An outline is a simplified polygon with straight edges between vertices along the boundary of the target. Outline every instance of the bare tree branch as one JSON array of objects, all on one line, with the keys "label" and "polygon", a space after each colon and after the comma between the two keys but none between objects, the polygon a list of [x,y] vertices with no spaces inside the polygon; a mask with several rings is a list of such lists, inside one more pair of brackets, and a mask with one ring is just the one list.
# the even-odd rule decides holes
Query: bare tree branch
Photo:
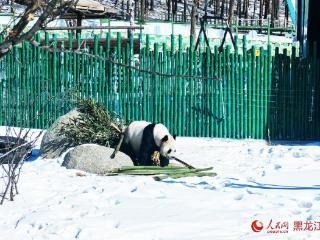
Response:
[{"label": "bare tree branch", "polygon": [[[72,5],[77,3],[77,1],[73,0],[66,1],[62,0],[54,0],[45,2],[40,0],[17,0],[14,2],[26,5],[27,7],[17,24],[14,25],[3,43],[0,43],[0,58],[8,53],[12,47],[26,40],[31,40],[36,32],[41,29],[45,27],[48,22],[53,20],[64,14]],[[24,33],[24,31],[33,18],[36,12],[39,12],[40,10],[41,14],[35,23],[28,31]]]}]

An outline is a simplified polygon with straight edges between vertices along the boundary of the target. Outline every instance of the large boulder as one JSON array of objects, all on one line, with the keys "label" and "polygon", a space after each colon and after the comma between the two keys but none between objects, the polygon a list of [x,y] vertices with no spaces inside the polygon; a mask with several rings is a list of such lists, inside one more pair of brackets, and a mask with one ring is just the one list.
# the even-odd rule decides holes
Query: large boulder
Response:
[{"label": "large boulder", "polygon": [[76,147],[68,152],[65,156],[62,165],[69,169],[76,169],[91,173],[100,174],[109,172],[112,170],[126,166],[133,166],[133,162],[131,161],[130,157],[120,151],[116,154],[115,158],[111,159],[110,157],[113,153],[114,149],[95,144],[84,144]]},{"label": "large boulder", "polygon": [[44,136],[41,143],[41,153],[43,157],[50,158],[56,158],[58,157],[69,148],[75,145],[71,142],[69,142],[65,135],[61,133],[63,129],[64,125],[68,123],[74,119],[77,119],[81,114],[77,109],[73,109],[75,110],[72,110],[66,114],[58,118],[53,124],[47,131]]}]

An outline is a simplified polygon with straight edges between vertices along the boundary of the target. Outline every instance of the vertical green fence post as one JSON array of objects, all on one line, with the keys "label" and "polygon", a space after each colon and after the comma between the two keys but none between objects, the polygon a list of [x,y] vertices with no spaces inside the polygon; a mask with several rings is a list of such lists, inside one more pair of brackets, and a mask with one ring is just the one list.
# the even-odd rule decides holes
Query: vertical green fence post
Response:
[{"label": "vertical green fence post", "polygon": [[297,80],[296,82],[297,76],[297,68],[296,53],[296,49],[293,45],[291,52],[291,72],[290,70],[291,86],[290,90],[291,92],[291,98],[292,104],[291,102],[290,117],[290,125],[291,139],[298,139],[296,133],[297,126],[296,125],[297,121],[296,120],[296,111],[295,110],[298,104],[298,100],[297,87]]},{"label": "vertical green fence post", "polygon": [[[44,122],[43,123],[44,127],[47,128],[51,125],[52,121],[51,116],[49,109],[51,109],[51,103],[52,99],[51,90],[51,79],[49,79],[49,51],[45,51],[44,53],[45,63],[44,68],[45,66],[45,81],[44,81],[46,93],[45,106],[45,115],[46,117]],[[49,36],[48,32],[45,32],[45,46],[48,47],[49,45]]]},{"label": "vertical green fence post", "polygon": [[[182,103],[182,120],[183,118],[182,125],[183,129],[182,130],[182,135],[180,136],[187,136],[187,125],[188,127],[187,120],[187,103],[188,99],[187,92],[187,83],[188,79],[184,78],[182,78],[182,94],[183,98]],[[184,74],[187,73],[188,69],[188,53],[186,50],[183,55],[183,72]]]},{"label": "vertical green fence post", "polygon": [[54,122],[57,118],[57,59],[57,38],[56,34],[53,34],[53,57],[52,61],[53,61],[52,69],[53,91],[52,90],[53,101],[51,110],[53,113],[53,120]]},{"label": "vertical green fence post", "polygon": [[284,124],[283,128],[284,132],[283,135],[284,139],[289,139],[288,133],[289,135],[290,120],[288,117],[291,105],[290,101],[289,101],[291,96],[290,85],[289,80],[290,82],[290,58],[287,54],[287,49],[284,49],[283,52],[283,68],[284,66],[283,73],[283,80],[282,78],[283,84],[283,92],[281,93],[283,97],[283,102]]},{"label": "vertical green fence post", "polygon": [[251,96],[251,112],[252,110],[251,120],[250,120],[252,128],[251,127],[252,138],[256,138],[256,131],[257,133],[256,124],[256,117],[257,113],[259,110],[259,106],[256,99],[257,94],[256,73],[256,58],[255,54],[256,50],[255,46],[252,46],[251,51],[252,62],[251,69],[252,70],[251,75],[252,82],[250,94]]},{"label": "vertical green fence post", "polygon": [[272,110],[273,115],[272,124],[273,130],[273,134],[270,136],[274,139],[279,139],[280,137],[279,132],[279,126],[281,123],[281,119],[279,115],[280,108],[281,108],[279,96],[279,88],[281,83],[279,83],[279,80],[281,72],[280,66],[282,68],[280,58],[279,49],[280,48],[276,47],[275,52],[273,70],[273,79],[271,89],[275,102],[270,106]]},{"label": "vertical green fence post", "polygon": [[219,60],[220,59],[218,51],[218,46],[215,46],[214,49],[214,70],[215,76],[216,76],[220,79],[217,81],[215,81],[214,87],[215,85],[214,93],[215,91],[214,97],[215,95],[214,102],[214,106],[213,106],[215,110],[214,113],[214,126],[215,124],[214,131],[214,137],[220,137],[219,133],[219,129],[220,123],[218,120],[218,119],[221,115],[220,108],[221,104],[219,101],[221,93],[220,92],[220,88],[219,88],[222,83],[220,71],[220,67]]},{"label": "vertical green fence post", "polygon": [[243,121],[244,125],[244,138],[248,138],[249,137],[249,133],[248,124],[249,122],[248,109],[249,111],[248,106],[249,105],[248,98],[249,91],[248,90],[248,81],[249,79],[248,74],[249,63],[248,65],[247,48],[247,44],[246,35],[244,35],[243,38],[243,90],[242,88],[243,94],[243,99],[244,105],[243,103],[244,113]]},{"label": "vertical green fence post", "polygon": [[264,139],[265,136],[264,135],[266,123],[265,120],[265,114],[266,104],[267,104],[265,100],[265,84],[267,80],[266,77],[267,70],[266,63],[266,56],[265,52],[266,52],[263,47],[260,47],[260,62],[261,68],[260,79],[258,79],[261,88],[259,92],[260,94],[259,99],[260,103],[263,107],[260,110],[260,123],[259,121],[260,126],[259,139]]},{"label": "vertical green fence post", "polygon": [[302,108],[301,104],[302,100],[302,84],[305,84],[303,83],[302,82],[303,69],[302,67],[303,63],[303,59],[299,55],[299,51],[298,51],[296,59],[296,88],[295,86],[296,94],[296,103],[297,105],[295,109],[296,114],[296,118],[299,119],[295,121],[299,123],[296,126],[295,132],[297,133],[297,138],[302,139],[302,117],[303,119],[302,112]]},{"label": "vertical green fence post", "polygon": [[[185,110],[181,108],[182,105],[182,101],[184,101],[182,94],[182,78],[180,77],[177,79],[178,83],[178,90],[176,108],[176,113],[175,113],[177,121],[177,128],[174,132],[180,136],[182,135],[182,123],[183,121],[182,116],[182,112]],[[183,75],[183,52],[182,54],[183,40],[182,35],[179,35],[178,46],[178,67],[178,75]]]},{"label": "vertical green fence post", "polygon": [[272,126],[270,121],[271,119],[271,111],[269,102],[273,99],[271,96],[272,93],[271,90],[272,83],[271,85],[272,79],[272,59],[271,46],[272,45],[268,44],[267,51],[267,79],[265,88],[267,93],[266,96],[266,109],[265,116],[267,124],[266,127],[265,136],[268,137],[270,137],[267,135],[271,134],[270,131],[272,131]]},{"label": "vertical green fence post", "polygon": [[241,79],[239,75],[240,75],[241,70],[239,64],[238,35],[236,35],[234,39],[235,42],[234,57],[233,83],[234,89],[233,91],[234,105],[235,110],[233,114],[234,114],[234,118],[235,124],[234,123],[235,131],[235,138],[239,139],[241,134],[241,124],[240,105],[240,100],[242,96],[240,94],[240,83]]},{"label": "vertical green fence post", "polygon": [[[0,80],[0,124],[3,125],[4,114],[3,113],[4,107],[3,103],[4,105],[5,100],[3,92],[3,85],[6,80],[7,82],[7,78],[4,77],[1,79]],[[0,60],[0,69],[2,69],[4,75],[5,73],[6,75],[6,71],[4,67],[5,65],[6,56],[5,56],[1,59]],[[4,42],[3,41],[3,34],[0,34],[0,43]],[[7,75],[5,76],[7,77]]]},{"label": "vertical green fence post", "polygon": [[[104,50],[103,46],[99,46],[99,57],[100,55],[99,64],[99,88],[98,92],[99,96],[99,101],[102,106],[106,106],[105,99],[106,101],[106,94],[105,96],[106,90],[105,92],[106,86],[106,71],[105,73],[106,65],[106,54]],[[106,109],[108,110],[107,107]]]},{"label": "vertical green fence post", "polygon": [[234,53],[231,53],[230,56],[230,62],[231,62],[229,66],[230,66],[231,77],[230,82],[230,88],[229,92],[231,100],[230,103],[231,101],[231,136],[232,138],[236,138],[236,134],[237,130],[236,125],[237,118],[236,109],[236,100],[238,97],[236,86],[236,84],[235,75],[237,66],[235,62],[236,56]]},{"label": "vertical green fence post", "polygon": [[131,94],[133,90],[130,86],[132,85],[132,84],[129,78],[130,70],[129,66],[130,58],[130,43],[127,41],[125,41],[125,45],[122,49],[123,62],[125,66],[121,68],[123,69],[123,83],[123,85],[122,83],[123,89],[123,110],[124,114],[126,117],[126,121],[132,121],[132,110],[130,107],[132,103],[131,102]]},{"label": "vertical green fence post", "polygon": [[224,92],[224,88],[226,87],[226,80],[225,75],[223,71],[224,67],[223,66],[224,53],[222,52],[221,54],[218,50],[217,52],[218,56],[218,73],[221,80],[218,85],[218,105],[219,113],[217,122],[218,124],[218,136],[219,138],[224,137],[224,132],[225,134],[224,127],[226,120],[226,115],[227,101],[226,96]]},{"label": "vertical green fence post", "polygon": [[[66,98],[65,101],[68,101],[65,105],[65,107],[64,111],[66,112],[68,111],[70,107],[69,107],[75,99],[74,100],[73,90],[73,86],[76,72],[74,70],[73,66],[75,62],[75,53],[72,53],[73,47],[73,39],[72,32],[69,32],[68,35],[68,42],[67,47],[69,52],[70,51],[67,55],[67,62],[68,66],[67,68],[68,74],[66,78],[66,95],[69,96],[68,100]],[[77,93],[79,90],[79,88],[77,88]]]},{"label": "vertical green fence post", "polygon": [[314,93],[315,97],[315,101],[314,114],[315,114],[314,121],[314,134],[313,138],[316,139],[318,139],[320,135],[320,56],[316,54],[319,50],[315,42],[314,45],[314,53],[313,51],[314,60],[313,64],[314,74],[315,91]]},{"label": "vertical green fence post", "polygon": [[[152,98],[152,96],[150,96],[151,92],[150,83],[150,74],[143,73],[143,77],[144,80],[143,83],[144,88],[143,86],[144,92],[143,90],[144,102],[144,112],[143,110],[144,115],[143,119],[150,121],[152,120],[150,108],[150,98]],[[144,69],[150,69],[151,65],[150,48],[150,37],[147,33],[146,38],[146,44],[145,51],[144,65]]]},{"label": "vertical green fence post", "polygon": [[[120,65],[116,65],[117,71],[118,69],[117,74],[118,88],[117,93],[118,91],[118,97],[117,101],[118,105],[118,109],[117,110],[119,114],[126,118],[127,117],[123,115],[124,113],[122,107],[123,100],[122,97],[122,74],[121,67]],[[119,31],[117,34],[117,48],[116,46],[117,62],[120,63],[121,63],[121,34]]]},{"label": "vertical green fence post", "polygon": [[240,97],[239,105],[240,127],[240,132],[239,137],[241,138],[245,138],[245,125],[246,125],[244,117],[245,117],[244,110],[244,103],[245,105],[244,98],[244,76],[245,78],[244,72],[245,66],[244,68],[243,58],[244,54],[242,55],[239,54],[238,56],[239,60],[239,99]]},{"label": "vertical green fence post", "polygon": [[110,46],[111,38],[109,31],[106,34],[106,51],[105,49],[106,55],[106,59],[107,59],[105,64],[106,64],[106,80],[105,86],[106,84],[105,93],[105,105],[107,110],[111,111],[114,109],[112,104],[114,101],[112,97],[112,72],[113,72],[111,60],[111,53],[110,55],[111,49],[111,44]]},{"label": "vertical green fence post", "polygon": [[225,95],[227,100],[226,122],[225,120],[224,128],[224,132],[225,130],[224,136],[228,138],[231,138],[231,132],[232,128],[231,126],[232,108],[231,83],[231,71],[230,50],[230,45],[227,45],[226,49],[224,52],[224,65],[223,63],[224,71],[224,76],[226,80]]},{"label": "vertical green fence post", "polygon": [[[162,102],[163,98],[163,82],[164,78],[161,74],[159,77],[158,75],[158,84],[157,82],[158,90],[158,107],[159,111],[158,120],[159,122],[163,122],[164,121],[164,117],[163,116],[164,110]],[[162,74],[163,72],[163,52],[161,52],[160,48],[160,44],[158,44],[158,52],[159,50],[158,58],[158,73]]]},{"label": "vertical green fence post", "polygon": [[[194,136],[194,123],[193,119],[194,111],[193,112],[194,104],[194,80],[195,79],[191,78],[189,80],[189,103],[190,104],[188,110],[189,108],[189,120],[188,135],[190,136]],[[194,38],[191,34],[190,38],[189,59],[189,74],[190,76],[193,75],[195,66],[194,62],[195,64],[194,58],[195,60],[194,53]]]},{"label": "vertical green fence post", "polygon": [[[77,69],[75,69],[77,78],[76,83],[77,84],[80,86],[81,86],[81,92],[80,90],[78,94],[76,94],[77,98],[84,99],[87,97],[86,88],[86,69],[87,69],[86,65],[88,65],[87,62],[87,56],[85,55],[77,55],[76,57],[78,66],[81,66],[81,71],[80,71]],[[77,35],[77,48],[82,48],[83,51],[85,48],[85,43],[82,43],[81,40],[81,36],[79,32]]]},{"label": "vertical green fence post", "polygon": [[86,47],[86,52],[90,54],[88,55],[87,56],[87,63],[86,68],[87,66],[86,83],[86,90],[87,94],[86,98],[88,99],[92,99],[93,98],[94,80],[94,60],[93,53],[94,49],[90,47],[90,44],[87,44]]},{"label": "vertical green fence post", "polygon": [[31,121],[33,114],[33,104],[31,98],[31,93],[33,93],[33,87],[31,83],[31,81],[32,75],[31,77],[32,71],[32,52],[30,48],[30,43],[28,42],[26,42],[26,59],[27,57],[26,64],[27,68],[26,79],[26,86],[25,84],[26,90],[26,96],[25,100],[27,107],[28,111],[26,113],[27,118],[27,122],[26,126],[29,128],[31,128]]},{"label": "vertical green fence post", "polygon": [[[41,64],[41,55],[40,48],[38,47],[34,47],[34,51],[36,52],[35,60],[36,64],[35,75],[36,73],[35,82],[35,86],[36,90],[34,94],[35,104],[35,110],[36,108],[35,117],[35,127],[37,128],[41,128],[41,118],[43,118],[42,114],[41,105]],[[40,33],[37,33],[35,37],[36,42],[40,43]]]},{"label": "vertical green fence post", "polygon": [[316,93],[317,89],[316,82],[320,80],[320,79],[318,79],[316,74],[317,68],[317,57],[317,43],[313,41],[312,50],[312,55],[310,60],[311,76],[309,90],[309,99],[310,103],[309,104],[310,108],[310,112],[309,121],[311,121],[309,138],[314,139],[316,138],[316,134],[315,134],[317,131],[315,127],[317,111],[316,109],[317,105],[317,97],[318,97]]},{"label": "vertical green fence post", "polygon": [[[141,109],[139,119],[146,120],[146,84],[145,73],[141,71],[139,71],[139,78],[138,83],[139,81],[139,87],[140,85],[142,90],[141,97]],[[146,55],[145,57],[146,51],[146,47],[142,47],[141,45],[140,50],[139,63],[140,63],[139,67],[142,71],[143,70],[145,69]]]},{"label": "vertical green fence post", "polygon": [[261,75],[260,73],[262,72],[261,65],[261,48],[256,48],[254,55],[255,57],[255,61],[256,69],[255,73],[256,77],[255,83],[256,81],[255,92],[256,109],[255,120],[256,130],[255,137],[256,139],[260,139],[260,133],[261,125],[260,120],[261,112],[263,112],[263,103],[260,98],[261,96]]},{"label": "vertical green fence post", "polygon": [[[156,122],[156,124],[159,120],[159,112],[160,114],[159,105],[159,78],[157,74],[154,74],[152,88],[154,89],[153,100],[153,121],[151,122]],[[158,72],[159,70],[159,47],[158,43],[154,43],[154,68],[153,68],[155,72]]]},{"label": "vertical green fence post", "polygon": [[60,73],[59,75],[58,73],[58,87],[59,91],[58,96],[59,94],[58,103],[58,113],[57,115],[58,117],[64,114],[65,104],[66,84],[65,78],[67,75],[67,68],[66,70],[67,65],[67,61],[66,57],[67,53],[66,54],[64,46],[64,42],[62,39],[61,44],[61,51],[58,56],[58,62]]},{"label": "vertical green fence post", "polygon": [[92,76],[93,86],[93,99],[96,101],[98,101],[98,84],[101,84],[97,82],[99,82],[98,73],[98,58],[99,40],[99,35],[95,34],[94,37],[94,46],[93,53],[95,57],[94,58],[94,68],[92,72],[93,78]]},{"label": "vertical green fence post", "polygon": [[[211,125],[210,116],[213,111],[210,107],[211,106],[210,101],[212,98],[212,83],[214,80],[205,79],[207,80],[203,80],[205,85],[205,88],[203,93],[204,101],[205,99],[204,106],[204,119],[203,123],[204,127],[204,136],[209,138],[211,130],[212,126]],[[211,64],[210,60],[211,54],[210,48],[206,47],[205,56],[205,74],[204,76],[208,78],[213,76],[212,75],[212,71]]]},{"label": "vertical green fence post", "polygon": [[[168,84],[169,78],[163,78],[163,81],[162,79],[161,84],[163,88],[163,101],[162,105],[164,110],[163,113],[163,120],[165,125],[168,126],[169,122],[169,111],[166,110],[169,109],[169,93]],[[167,74],[169,73],[168,68],[169,70],[169,66],[168,62],[170,58],[168,55],[167,46],[166,48],[166,43],[163,43],[162,45],[163,59],[163,63],[162,61],[163,67],[163,73]]]},{"label": "vertical green fence post", "polygon": [[247,72],[248,76],[247,81],[247,89],[248,99],[247,103],[248,113],[247,123],[248,127],[248,137],[253,138],[252,123],[252,109],[253,105],[252,100],[252,51],[248,51],[247,54],[247,64],[248,68]]},{"label": "vertical green fence post", "polygon": [[[11,99],[10,92],[12,76],[11,68],[12,66],[11,60],[12,58],[12,54],[7,54],[6,57],[6,64],[5,64],[7,67],[7,80],[5,86],[5,93],[6,99],[5,104],[6,110],[3,112],[5,112],[5,116],[4,121],[7,126],[11,124],[11,111],[10,113],[11,105]],[[25,74],[22,74],[23,79],[25,78]],[[23,50],[23,59],[25,55],[25,53]],[[23,46],[22,46],[24,51],[24,45]]]},{"label": "vertical green fence post", "polygon": [[[121,60],[121,64],[124,64],[120,66],[122,70],[121,73],[121,79],[120,77],[121,85],[121,97],[120,101],[122,110],[122,115],[126,121],[129,121],[129,117],[127,113],[128,113],[127,108],[128,110],[127,106],[128,94],[127,96],[126,88],[128,80],[128,69],[126,66],[127,64],[128,54],[128,44],[124,43],[124,45],[123,47],[121,43],[121,56],[122,56]],[[125,42],[123,38],[122,41],[124,41]]]},{"label": "vertical green fence post", "polygon": [[23,127],[23,124],[21,124],[20,119],[24,110],[24,109],[21,108],[20,103],[19,94],[20,96],[20,75],[21,77],[20,70],[20,66],[19,61],[20,61],[22,65],[24,63],[21,61],[19,52],[20,52],[17,46],[16,45],[13,49],[13,53],[12,53],[15,59],[16,63],[14,66],[14,76],[13,80],[14,84],[14,90],[15,92],[13,96],[13,105],[15,106],[14,109],[11,109],[15,112],[14,117],[15,115],[15,121],[14,125],[18,127]]},{"label": "vertical green fence post", "polygon": [[139,97],[138,99],[138,92],[136,84],[137,84],[136,79],[136,73],[135,69],[130,68],[134,66],[134,35],[132,31],[130,31],[129,34],[129,47],[130,51],[129,56],[129,80],[131,84],[131,90],[128,91],[132,91],[131,93],[131,97],[130,101],[132,110],[131,115],[132,113],[132,118],[133,120],[137,120],[138,118],[138,112],[142,111],[139,105],[141,101]]},{"label": "vertical green fence post", "polygon": [[[169,80],[169,89],[170,96],[169,94],[170,112],[169,119],[170,119],[168,123],[168,128],[171,130],[175,124],[173,124],[175,120],[176,113],[174,108],[175,106],[175,91],[174,86],[176,82],[176,78],[174,77],[170,77]],[[170,71],[171,75],[175,75],[176,73],[176,63],[175,59],[176,55],[175,48],[175,38],[173,34],[171,34],[170,37],[171,44],[170,55]]]}]

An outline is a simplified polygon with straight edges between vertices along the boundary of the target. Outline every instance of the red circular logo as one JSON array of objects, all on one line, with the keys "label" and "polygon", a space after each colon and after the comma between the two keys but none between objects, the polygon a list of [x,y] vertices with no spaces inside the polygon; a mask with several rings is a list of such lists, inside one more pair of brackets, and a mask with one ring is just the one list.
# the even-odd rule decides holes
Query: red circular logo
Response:
[{"label": "red circular logo", "polygon": [[263,228],[263,224],[262,222],[258,220],[254,220],[251,225],[252,230],[255,232],[260,232]]}]

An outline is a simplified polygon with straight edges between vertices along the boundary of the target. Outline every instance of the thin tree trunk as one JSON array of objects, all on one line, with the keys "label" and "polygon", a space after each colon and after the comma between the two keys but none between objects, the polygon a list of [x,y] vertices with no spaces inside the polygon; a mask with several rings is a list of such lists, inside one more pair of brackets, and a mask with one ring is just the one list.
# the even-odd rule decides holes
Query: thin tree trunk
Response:
[{"label": "thin tree trunk", "polygon": [[184,0],[184,8],[183,12],[184,18],[184,22],[188,21],[187,20],[187,0]]},{"label": "thin tree trunk", "polygon": [[238,0],[237,3],[237,14],[240,19],[241,17],[241,0]]},{"label": "thin tree trunk", "polygon": [[171,19],[171,0],[167,0],[168,2],[167,1],[167,6],[168,8],[167,9],[168,19],[166,20],[170,21]]},{"label": "thin tree trunk", "polygon": [[226,0],[222,0],[221,10],[220,15],[221,19],[224,15],[225,1]]},{"label": "thin tree trunk", "polygon": [[129,1],[131,0],[127,0],[126,7],[127,7],[126,12],[127,12],[126,19],[128,22],[130,19],[129,11],[130,5]]},{"label": "thin tree trunk", "polygon": [[[134,2],[135,4],[134,0],[129,0],[127,1],[128,7],[128,15],[130,26],[133,26],[134,24],[134,12],[135,6]],[[132,31],[132,29],[129,29],[128,32],[128,40],[130,36],[130,34]]]},{"label": "thin tree trunk", "polygon": [[141,23],[144,23],[145,21],[145,0],[139,0],[141,1],[140,4],[140,19]]},{"label": "thin tree trunk", "polygon": [[273,27],[274,26],[275,14],[275,0],[272,0],[272,2],[271,7],[272,5],[271,10],[271,26]]},{"label": "thin tree trunk", "polygon": [[259,16],[259,20],[260,18],[259,23],[260,27],[262,27],[262,23],[263,11],[263,0],[260,0]]},{"label": "thin tree trunk", "polygon": [[254,9],[252,19],[255,19],[256,9],[256,4],[257,0],[254,0]]},{"label": "thin tree trunk", "polygon": [[265,6],[264,19],[267,19],[267,17],[270,11],[270,0],[265,0]]},{"label": "thin tree trunk", "polygon": [[195,37],[196,35],[196,30],[197,16],[197,12],[198,8],[199,0],[193,0],[193,2],[191,14],[191,24],[190,35],[191,35]]},{"label": "thin tree trunk", "polygon": [[277,19],[278,21],[279,17],[279,0],[275,0],[275,19]]},{"label": "thin tree trunk", "polygon": [[231,21],[233,16],[233,12],[234,0],[230,0],[229,4],[228,15],[228,19],[230,23]]}]

